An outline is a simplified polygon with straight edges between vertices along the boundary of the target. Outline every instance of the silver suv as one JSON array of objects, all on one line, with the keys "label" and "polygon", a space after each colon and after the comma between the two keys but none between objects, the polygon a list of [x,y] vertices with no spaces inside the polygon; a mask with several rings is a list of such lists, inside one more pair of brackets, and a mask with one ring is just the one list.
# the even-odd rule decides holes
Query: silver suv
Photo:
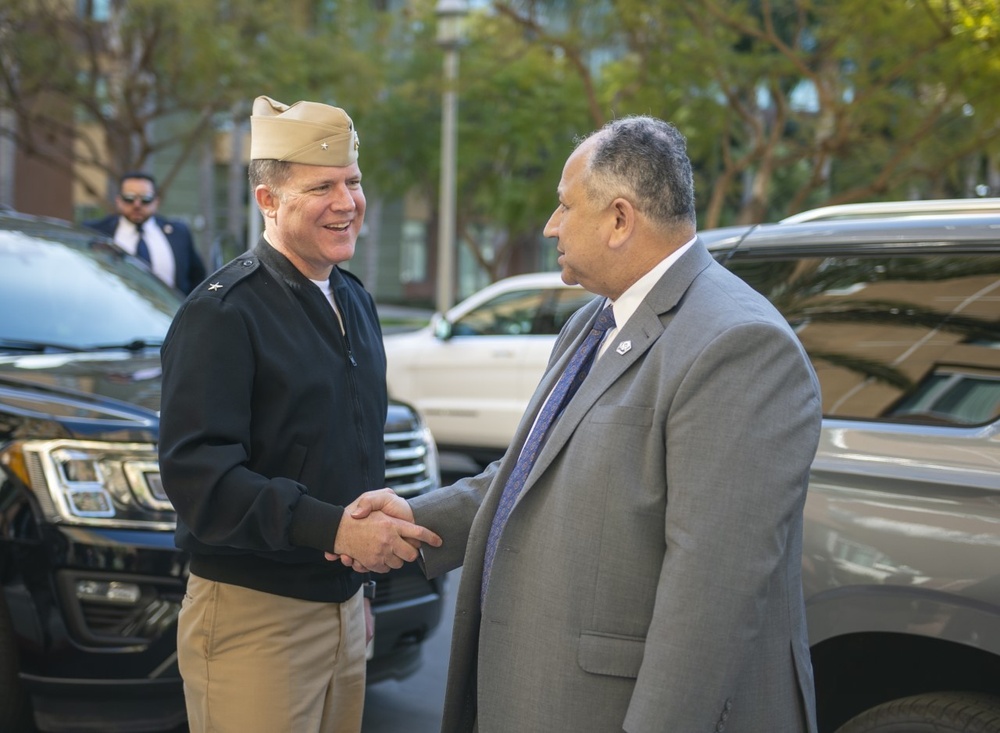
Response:
[{"label": "silver suv", "polygon": [[909,733],[917,731],[1000,731],[1000,214],[866,218],[766,225],[701,234],[718,259],[770,299],[785,314],[808,350],[822,385],[825,421],[806,504],[803,573],[821,733]]}]

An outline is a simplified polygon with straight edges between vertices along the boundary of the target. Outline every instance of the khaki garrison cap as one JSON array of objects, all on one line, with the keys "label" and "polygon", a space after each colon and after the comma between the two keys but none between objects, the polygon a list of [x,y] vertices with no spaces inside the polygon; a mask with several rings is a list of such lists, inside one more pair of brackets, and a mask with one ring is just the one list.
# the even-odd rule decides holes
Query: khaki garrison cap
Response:
[{"label": "khaki garrison cap", "polygon": [[254,101],[251,118],[251,159],[268,159],[312,165],[345,167],[353,163],[358,159],[359,139],[351,119],[342,108],[314,102],[300,101],[289,106],[265,96],[259,96]]}]

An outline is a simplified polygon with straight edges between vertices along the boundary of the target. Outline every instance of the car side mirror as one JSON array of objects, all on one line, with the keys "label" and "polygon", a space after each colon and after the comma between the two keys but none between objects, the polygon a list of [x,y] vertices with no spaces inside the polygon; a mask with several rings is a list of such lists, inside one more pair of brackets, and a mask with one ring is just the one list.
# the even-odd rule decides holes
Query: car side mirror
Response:
[{"label": "car side mirror", "polygon": [[433,330],[435,337],[443,341],[449,340],[453,334],[452,323],[443,315],[437,313],[434,317]]}]

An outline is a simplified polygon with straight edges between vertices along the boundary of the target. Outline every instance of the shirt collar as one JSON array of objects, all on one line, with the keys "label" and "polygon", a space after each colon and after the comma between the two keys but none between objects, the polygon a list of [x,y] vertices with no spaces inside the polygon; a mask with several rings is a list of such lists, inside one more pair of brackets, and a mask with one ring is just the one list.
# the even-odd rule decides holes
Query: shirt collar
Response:
[{"label": "shirt collar", "polygon": [[615,332],[621,330],[638,308],[641,303],[664,274],[683,254],[689,250],[696,240],[695,236],[683,245],[668,255],[632,285],[616,300],[612,301],[615,317],[616,327]]}]

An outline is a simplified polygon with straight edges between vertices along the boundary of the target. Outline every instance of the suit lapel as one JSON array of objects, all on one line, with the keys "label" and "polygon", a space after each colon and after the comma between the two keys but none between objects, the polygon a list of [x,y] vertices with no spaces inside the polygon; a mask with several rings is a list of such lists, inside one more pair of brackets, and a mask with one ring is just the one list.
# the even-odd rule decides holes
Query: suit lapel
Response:
[{"label": "suit lapel", "polygon": [[[712,258],[699,240],[661,277],[625,325],[615,336],[605,352],[597,361],[577,392],[552,428],[518,499],[524,496],[562,450],[582,420],[604,393],[634,364],[639,361],[663,334],[672,317],[671,313],[699,273],[712,264]],[[546,374],[532,398],[528,409],[535,416],[574,352],[586,336],[604,300],[599,299],[595,304],[586,306],[588,313],[583,325],[552,369]],[[518,436],[518,446],[523,445],[531,425],[522,423]],[[617,353],[616,346],[625,341],[631,341],[631,348],[623,354]]]}]

